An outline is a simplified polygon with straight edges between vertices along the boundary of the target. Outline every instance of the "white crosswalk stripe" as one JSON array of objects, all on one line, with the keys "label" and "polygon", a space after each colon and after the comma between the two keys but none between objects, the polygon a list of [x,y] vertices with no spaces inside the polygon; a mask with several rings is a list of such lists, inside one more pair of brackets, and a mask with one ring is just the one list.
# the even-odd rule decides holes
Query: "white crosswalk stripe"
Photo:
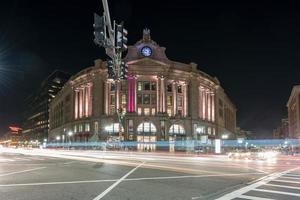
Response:
[{"label": "white crosswalk stripe", "polygon": [[296,171],[300,167],[293,169],[280,173],[275,173],[262,178],[252,184],[232,192],[221,197],[215,200],[230,200],[238,198],[246,199],[251,200],[271,200],[278,199],[278,195],[287,197],[285,199],[300,197],[300,171]]},{"label": "white crosswalk stripe", "polygon": [[1,158],[0,159],[0,163],[14,162],[23,161],[40,161],[45,160],[45,158],[31,157],[26,157],[22,158],[18,157],[15,157],[11,159]]}]

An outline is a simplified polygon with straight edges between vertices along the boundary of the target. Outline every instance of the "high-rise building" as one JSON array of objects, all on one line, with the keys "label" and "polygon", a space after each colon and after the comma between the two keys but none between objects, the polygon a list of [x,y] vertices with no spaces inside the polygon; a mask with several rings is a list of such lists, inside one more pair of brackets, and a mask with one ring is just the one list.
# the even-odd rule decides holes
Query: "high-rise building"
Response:
[{"label": "high-rise building", "polygon": [[289,137],[289,122],[287,118],[285,118],[281,120],[281,124],[275,129],[273,131],[273,139],[284,139]]},{"label": "high-rise building", "polygon": [[288,112],[289,130],[289,137],[292,138],[299,138],[300,136],[300,85],[297,85],[293,87],[292,91],[287,104]]},{"label": "high-rise building", "polygon": [[26,139],[31,140],[37,140],[41,141],[48,137],[49,121],[49,104],[59,91],[63,88],[64,84],[69,80],[70,75],[64,72],[56,70],[47,77],[42,83],[37,91],[33,93],[27,98],[25,99],[26,109],[24,116],[25,119],[23,123],[23,134]]}]

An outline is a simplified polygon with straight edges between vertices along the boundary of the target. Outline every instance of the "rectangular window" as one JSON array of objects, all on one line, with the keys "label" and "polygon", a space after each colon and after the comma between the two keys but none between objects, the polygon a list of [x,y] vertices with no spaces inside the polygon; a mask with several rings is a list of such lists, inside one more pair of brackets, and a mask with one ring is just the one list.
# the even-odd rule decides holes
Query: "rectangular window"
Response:
[{"label": "rectangular window", "polygon": [[126,95],[124,94],[122,95],[121,104],[126,104]]},{"label": "rectangular window", "polygon": [[172,92],[172,84],[171,83],[167,85],[167,92]]},{"label": "rectangular window", "polygon": [[138,111],[138,115],[141,115],[142,114],[142,110],[139,106]]},{"label": "rectangular window", "polygon": [[156,83],[155,82],[151,82],[151,90],[154,91],[156,90]]},{"label": "rectangular window", "polygon": [[137,97],[137,104],[142,104],[142,94],[138,94]]},{"label": "rectangular window", "polygon": [[144,94],[143,97],[143,104],[147,104],[146,105],[150,104],[150,94]]},{"label": "rectangular window", "polygon": [[77,133],[77,125],[74,125],[74,133]]},{"label": "rectangular window", "polygon": [[126,81],[121,81],[121,89],[122,91],[126,91]]},{"label": "rectangular window", "polygon": [[79,132],[82,132],[83,130],[83,125],[81,123],[79,126]]},{"label": "rectangular window", "polygon": [[144,90],[150,90],[150,82],[144,82]]},{"label": "rectangular window", "polygon": [[144,108],[144,114],[146,115],[150,115],[150,108]]},{"label": "rectangular window", "polygon": [[110,107],[110,114],[113,114],[111,115],[115,114],[115,107]]},{"label": "rectangular window", "polygon": [[90,125],[91,124],[87,123],[85,125],[85,131],[88,132],[90,131]]},{"label": "rectangular window", "polygon": [[172,96],[167,96],[167,106],[172,106]]},{"label": "rectangular window", "polygon": [[152,111],[152,115],[155,115],[156,113],[156,109],[154,108],[153,107],[151,113]]},{"label": "rectangular window", "polygon": [[115,91],[115,83],[111,83],[110,91]]},{"label": "rectangular window", "polygon": [[97,135],[98,131],[98,127],[99,129],[98,122],[94,122],[94,131]]},{"label": "rectangular window", "polygon": [[177,90],[178,93],[182,93],[182,86],[180,85],[178,85]]},{"label": "rectangular window", "polygon": [[142,91],[142,85],[143,85],[141,81],[138,81],[138,91]]},{"label": "rectangular window", "polygon": [[167,111],[168,116],[171,116],[172,114],[172,109],[170,108],[168,108]]},{"label": "rectangular window", "polygon": [[115,95],[110,95],[110,105],[115,105]]},{"label": "rectangular window", "polygon": [[183,105],[183,100],[182,96],[178,96],[177,101],[177,103],[178,107],[182,107]]},{"label": "rectangular window", "polygon": [[151,103],[152,105],[156,105],[156,99],[157,101],[156,94],[151,94]]}]

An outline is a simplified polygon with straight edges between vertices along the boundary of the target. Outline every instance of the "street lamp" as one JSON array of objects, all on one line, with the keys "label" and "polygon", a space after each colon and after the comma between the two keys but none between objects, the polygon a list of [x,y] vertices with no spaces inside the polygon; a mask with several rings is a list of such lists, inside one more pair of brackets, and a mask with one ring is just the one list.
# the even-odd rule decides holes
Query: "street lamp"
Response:
[{"label": "street lamp", "polygon": [[69,147],[70,149],[71,142],[71,138],[73,134],[73,133],[74,132],[70,131],[66,134],[68,134],[69,142]]},{"label": "street lamp", "polygon": [[62,138],[60,136],[56,136],[56,140],[58,141]]}]

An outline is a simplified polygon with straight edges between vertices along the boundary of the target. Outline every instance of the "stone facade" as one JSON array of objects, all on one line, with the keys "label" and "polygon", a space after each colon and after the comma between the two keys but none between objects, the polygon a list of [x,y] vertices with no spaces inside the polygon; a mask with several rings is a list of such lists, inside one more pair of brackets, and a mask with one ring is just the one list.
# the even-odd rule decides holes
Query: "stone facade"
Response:
[{"label": "stone facade", "polygon": [[[101,60],[96,60],[94,66],[84,69],[69,80],[61,91],[51,103],[50,108],[50,128],[49,141],[54,141],[57,135],[66,136],[70,130],[74,133],[71,139],[75,141],[108,140],[119,138],[126,140],[149,142],[165,140],[177,140],[196,139],[205,134],[210,138],[220,138],[222,134],[226,134],[231,138],[235,138],[236,118],[236,109],[220,85],[218,79],[198,70],[196,63],[185,64],[169,60],[165,54],[165,48],[160,46],[150,38],[150,32],[145,30],[142,39],[128,48],[128,52],[124,60],[127,64],[129,73],[128,80],[122,81],[114,81],[107,78],[107,70],[106,63]],[[120,126],[117,112],[120,109],[125,115]]]},{"label": "stone facade", "polygon": [[289,138],[299,138],[300,136],[300,85],[298,85],[293,87],[290,97],[287,104],[288,112],[289,130]]}]

